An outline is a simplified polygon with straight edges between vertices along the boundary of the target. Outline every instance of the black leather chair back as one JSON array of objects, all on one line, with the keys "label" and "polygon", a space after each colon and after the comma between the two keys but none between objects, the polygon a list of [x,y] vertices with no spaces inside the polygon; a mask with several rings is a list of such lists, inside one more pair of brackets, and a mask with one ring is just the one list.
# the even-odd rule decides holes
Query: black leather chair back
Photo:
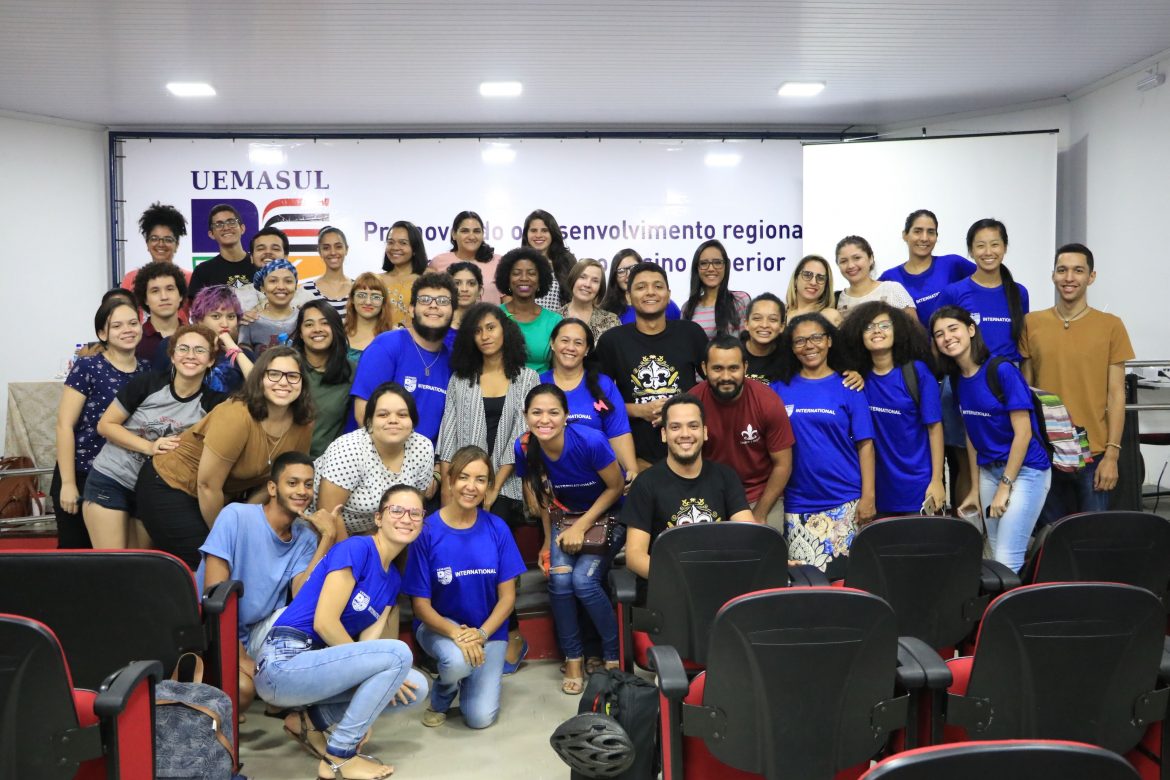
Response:
[{"label": "black leather chair back", "polygon": [[128,551],[0,551],[0,611],[31,617],[49,626],[60,641],[77,687],[96,689],[110,672],[137,660],[159,660],[168,676],[184,652],[204,653],[208,641],[201,621],[200,602],[190,570],[178,559],[163,552]]},{"label": "black leather chair back", "polygon": [[902,517],[883,520],[865,526],[855,537],[850,549],[845,585],[878,595],[892,607],[897,616],[899,635],[917,637],[935,649],[954,646],[971,633],[988,601],[980,596],[983,539],[974,525],[952,518]]},{"label": "black leather chair back", "polygon": [[986,612],[979,632],[966,693],[962,699],[948,698],[947,721],[966,726],[970,739],[1060,739],[1091,743],[1122,754],[1138,744],[1149,725],[1165,716],[1168,690],[1157,688],[1165,628],[1165,614],[1160,602],[1149,591],[1128,585],[1067,583],[1025,586],[999,597]]},{"label": "black leather chair back", "polygon": [[679,526],[663,532],[656,540],[652,551],[645,608],[635,610],[635,628],[647,632],[655,645],[672,645],[684,659],[704,664],[713,620],[718,610],[733,597],[753,591],[789,586],[787,546],[782,533],[768,526],[740,523],[720,522]]},{"label": "black leather chair back", "polygon": [[[724,719],[716,729],[707,729],[706,745],[714,757],[725,764],[770,778],[831,778],[836,772],[869,759],[883,747],[891,729],[905,720],[904,701],[894,702],[898,642],[897,621],[889,605],[874,595],[850,589],[813,587],[776,590],[737,597],[719,611],[712,626],[702,707]],[[710,713],[684,708],[684,732],[689,723],[701,729]]]}]

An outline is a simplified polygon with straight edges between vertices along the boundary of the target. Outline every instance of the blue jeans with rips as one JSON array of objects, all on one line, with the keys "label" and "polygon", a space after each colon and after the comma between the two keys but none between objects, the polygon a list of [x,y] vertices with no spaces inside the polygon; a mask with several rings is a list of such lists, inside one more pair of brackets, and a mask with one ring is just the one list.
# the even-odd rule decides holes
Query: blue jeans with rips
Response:
[{"label": "blue jeans with rips", "polygon": [[577,604],[581,604],[600,635],[604,661],[617,661],[619,653],[619,639],[615,608],[605,587],[607,573],[617,550],[621,549],[625,536],[625,526],[617,523],[609,553],[605,555],[568,554],[561,549],[557,542],[559,531],[554,524],[551,530],[549,591],[555,629],[562,652],[570,659],[583,658],[584,651],[578,619]]},{"label": "blue jeans with rips", "polygon": [[359,743],[379,715],[389,706],[401,711],[412,705],[392,704],[393,697],[407,680],[415,685],[413,706],[424,699],[429,688],[427,676],[411,668],[413,657],[409,647],[399,640],[377,639],[315,649],[308,634],[293,628],[277,625],[269,634],[257,658],[255,683],[258,696],[270,704],[280,707],[308,706],[308,714],[315,728],[323,731],[335,725],[328,739],[328,753],[338,758],[349,758],[355,754]]}]

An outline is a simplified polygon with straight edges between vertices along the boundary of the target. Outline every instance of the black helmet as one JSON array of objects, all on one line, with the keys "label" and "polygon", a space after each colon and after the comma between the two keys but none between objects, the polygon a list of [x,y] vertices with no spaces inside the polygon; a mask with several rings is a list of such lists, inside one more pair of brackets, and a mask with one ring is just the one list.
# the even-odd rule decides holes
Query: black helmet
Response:
[{"label": "black helmet", "polygon": [[575,716],[562,723],[554,732],[550,739],[553,750],[573,769],[591,778],[611,778],[623,772],[631,766],[634,760],[634,747],[628,734],[613,717],[599,713],[587,712]]}]

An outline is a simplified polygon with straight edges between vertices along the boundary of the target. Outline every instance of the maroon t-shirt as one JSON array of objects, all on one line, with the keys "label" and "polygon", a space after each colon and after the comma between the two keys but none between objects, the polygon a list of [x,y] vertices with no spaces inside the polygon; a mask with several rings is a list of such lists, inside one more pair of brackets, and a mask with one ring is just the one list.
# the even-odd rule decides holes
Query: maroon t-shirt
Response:
[{"label": "maroon t-shirt", "polygon": [[703,402],[706,418],[707,440],[703,450],[704,457],[730,466],[740,476],[748,501],[754,503],[761,497],[772,470],[771,453],[791,448],[795,441],[787,414],[779,396],[764,384],[751,380],[745,380],[741,394],[735,401],[728,403],[717,400],[706,380],[697,384],[689,391]]}]

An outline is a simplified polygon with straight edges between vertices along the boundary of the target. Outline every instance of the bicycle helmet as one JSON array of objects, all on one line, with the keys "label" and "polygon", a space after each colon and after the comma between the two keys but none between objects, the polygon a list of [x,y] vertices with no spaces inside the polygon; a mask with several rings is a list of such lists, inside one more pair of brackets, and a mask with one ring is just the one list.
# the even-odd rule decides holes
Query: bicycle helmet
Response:
[{"label": "bicycle helmet", "polygon": [[554,751],[573,769],[590,778],[613,778],[628,769],[634,761],[634,747],[628,733],[613,717],[599,713],[588,712],[577,715],[563,722],[552,734],[550,743]]}]

